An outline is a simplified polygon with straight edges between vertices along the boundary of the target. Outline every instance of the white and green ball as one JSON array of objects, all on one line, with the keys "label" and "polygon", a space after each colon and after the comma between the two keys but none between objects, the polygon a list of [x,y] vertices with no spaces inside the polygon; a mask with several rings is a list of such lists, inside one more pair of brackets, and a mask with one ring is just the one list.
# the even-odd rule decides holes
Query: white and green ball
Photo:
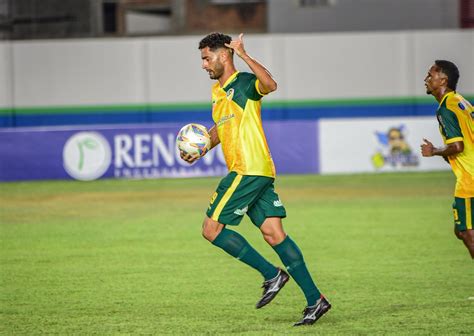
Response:
[{"label": "white and green ball", "polygon": [[181,128],[177,136],[176,142],[178,149],[190,155],[200,157],[207,153],[211,145],[210,136],[206,127],[202,125],[194,123],[190,123]]}]

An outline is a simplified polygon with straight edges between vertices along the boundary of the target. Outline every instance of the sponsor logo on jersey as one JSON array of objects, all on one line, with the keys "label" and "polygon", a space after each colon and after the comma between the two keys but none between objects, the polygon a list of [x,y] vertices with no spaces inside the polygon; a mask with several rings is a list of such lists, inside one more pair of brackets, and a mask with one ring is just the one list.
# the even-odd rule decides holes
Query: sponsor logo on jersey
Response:
[{"label": "sponsor logo on jersey", "polygon": [[444,130],[446,127],[443,120],[442,116],[439,114],[437,114],[437,119],[439,123],[442,127]]},{"label": "sponsor logo on jersey", "polygon": [[217,123],[216,122],[217,126],[219,126],[223,124],[231,119],[235,117],[235,114],[232,113],[232,114],[225,116],[221,117]]}]

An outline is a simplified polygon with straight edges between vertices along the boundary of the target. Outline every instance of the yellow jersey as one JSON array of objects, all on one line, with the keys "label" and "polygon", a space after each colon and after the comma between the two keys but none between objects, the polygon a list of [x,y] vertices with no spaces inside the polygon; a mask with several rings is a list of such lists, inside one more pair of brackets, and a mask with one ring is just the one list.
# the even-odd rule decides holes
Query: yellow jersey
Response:
[{"label": "yellow jersey", "polygon": [[444,95],[437,111],[437,117],[439,124],[439,129],[445,144],[462,141],[464,145],[464,151],[456,155],[448,157],[452,169],[457,179],[455,190],[455,197],[466,198],[470,198],[474,197],[474,124],[473,115],[474,111],[473,107],[465,98],[453,91]]},{"label": "yellow jersey", "polygon": [[218,134],[228,169],[242,175],[251,175],[275,177],[275,168],[262,126],[261,113],[261,99],[263,95],[258,88],[259,81],[254,74],[243,72],[234,72],[221,88],[219,81],[212,86],[212,117],[216,125]]}]

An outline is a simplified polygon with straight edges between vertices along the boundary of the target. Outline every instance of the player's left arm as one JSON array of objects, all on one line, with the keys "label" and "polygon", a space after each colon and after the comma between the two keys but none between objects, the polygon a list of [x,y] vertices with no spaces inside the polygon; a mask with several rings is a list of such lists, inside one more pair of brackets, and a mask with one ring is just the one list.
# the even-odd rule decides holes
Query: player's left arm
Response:
[{"label": "player's left arm", "polygon": [[180,157],[185,161],[191,164],[196,161],[201,157],[205,155],[209,151],[220,143],[220,140],[218,136],[216,123],[208,130],[209,136],[210,134],[211,145],[208,151],[204,153],[200,156],[194,156],[190,154],[185,153],[184,151],[180,151]]},{"label": "player's left arm", "polygon": [[247,53],[244,48],[243,38],[243,34],[242,32],[237,40],[232,40],[230,44],[226,44],[226,47],[233,49],[236,54],[246,63],[255,75],[259,81],[258,88],[259,92],[263,95],[267,94],[276,90],[277,88],[277,83],[273,78],[270,72],[260,63],[255,59],[249,55]]}]

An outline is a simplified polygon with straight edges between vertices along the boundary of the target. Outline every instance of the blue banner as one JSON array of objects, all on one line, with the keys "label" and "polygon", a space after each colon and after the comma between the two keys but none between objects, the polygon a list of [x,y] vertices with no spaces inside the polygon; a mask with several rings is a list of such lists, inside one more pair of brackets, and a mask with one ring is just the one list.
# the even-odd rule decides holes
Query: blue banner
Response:
[{"label": "blue banner", "polygon": [[[183,124],[153,124],[124,127],[109,126],[91,127],[73,127],[16,128],[0,130],[0,181],[12,181],[46,179],[61,179],[94,180],[100,178],[154,178],[208,176],[223,176],[228,172],[220,146],[210,152],[191,166],[180,158],[175,143],[176,135]],[[319,173],[317,122],[293,121],[289,122],[269,121],[264,126],[278,173]]]}]

